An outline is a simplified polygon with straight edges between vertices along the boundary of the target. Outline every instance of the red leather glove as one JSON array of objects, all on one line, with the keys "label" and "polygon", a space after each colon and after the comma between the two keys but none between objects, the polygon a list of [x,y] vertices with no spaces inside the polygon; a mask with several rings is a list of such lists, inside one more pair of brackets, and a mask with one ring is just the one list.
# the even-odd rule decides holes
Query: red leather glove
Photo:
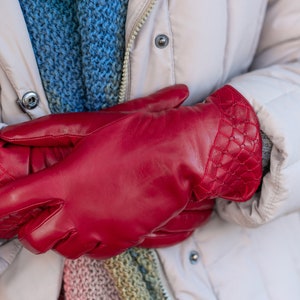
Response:
[{"label": "red leather glove", "polygon": [[[8,127],[1,132],[9,136],[8,141],[0,140],[0,186],[3,186],[9,182],[44,169],[49,167],[60,161],[70,153],[74,146],[72,142],[60,145],[59,138],[64,135],[64,128],[61,122],[63,117],[64,124],[72,124],[77,126],[68,127],[68,135],[74,133],[77,140],[79,135],[84,136],[90,132],[117,120],[127,114],[134,113],[142,110],[155,112],[179,106],[185,99],[187,95],[186,88],[181,86],[174,86],[159,91],[146,97],[135,99],[95,113],[73,113],[61,115],[52,115],[36,120]],[[25,137],[27,130],[31,130],[36,126],[35,130],[39,130],[39,124],[42,120],[44,126],[49,125],[47,128],[43,127],[43,133],[47,134],[49,139],[53,131],[56,139],[50,147],[35,147],[15,144],[12,142],[15,138],[11,134],[21,134]],[[19,214],[15,213],[3,219],[0,223],[0,237],[8,239],[14,237],[18,232],[21,225],[37,215],[42,209],[38,207],[36,209],[25,211]],[[192,228],[195,225],[191,224]]]},{"label": "red leather glove", "polygon": [[60,124],[64,129],[48,136],[47,131],[49,123],[46,119],[43,127],[43,120],[39,122],[40,130],[35,131],[35,127],[25,133],[12,130],[2,134],[3,138],[23,145],[40,146],[63,145],[76,145],[66,158],[49,168],[7,184],[0,191],[0,217],[41,207],[44,209],[33,219],[28,221],[19,231],[19,237],[27,248],[37,252],[42,252],[53,249],[66,256],[72,258],[85,254],[99,258],[106,258],[117,254],[132,246],[143,244],[145,237],[154,233],[159,236],[161,228],[191,204],[191,198],[198,204],[202,201],[219,197],[234,201],[245,201],[251,197],[259,185],[261,177],[261,142],[258,122],[255,114],[246,99],[230,86],[225,86],[206,99],[205,103],[189,107],[183,107],[156,112],[139,112],[125,116],[108,125],[89,132],[85,136],[72,134],[78,120],[65,124],[63,118]]}]

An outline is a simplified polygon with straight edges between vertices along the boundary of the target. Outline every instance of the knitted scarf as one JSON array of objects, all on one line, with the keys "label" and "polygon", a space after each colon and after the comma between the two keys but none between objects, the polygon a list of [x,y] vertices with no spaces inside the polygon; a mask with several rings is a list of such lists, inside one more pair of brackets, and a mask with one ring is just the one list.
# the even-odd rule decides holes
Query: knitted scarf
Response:
[{"label": "knitted scarf", "polygon": [[126,15],[128,0],[32,0],[19,0],[22,9],[36,58],[45,92],[48,100],[50,109],[52,113],[76,111],[95,111],[116,104],[120,85],[124,52],[124,36]]}]

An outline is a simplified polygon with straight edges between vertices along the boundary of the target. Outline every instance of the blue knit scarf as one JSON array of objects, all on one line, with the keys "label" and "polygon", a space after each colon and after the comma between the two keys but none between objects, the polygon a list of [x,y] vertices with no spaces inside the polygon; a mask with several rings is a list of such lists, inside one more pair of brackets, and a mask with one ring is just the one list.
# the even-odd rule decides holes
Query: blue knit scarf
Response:
[{"label": "blue knit scarf", "polygon": [[28,29],[45,91],[49,104],[52,113],[75,111],[95,111],[116,104],[120,85],[124,52],[124,39],[125,23],[128,0],[19,0]]}]

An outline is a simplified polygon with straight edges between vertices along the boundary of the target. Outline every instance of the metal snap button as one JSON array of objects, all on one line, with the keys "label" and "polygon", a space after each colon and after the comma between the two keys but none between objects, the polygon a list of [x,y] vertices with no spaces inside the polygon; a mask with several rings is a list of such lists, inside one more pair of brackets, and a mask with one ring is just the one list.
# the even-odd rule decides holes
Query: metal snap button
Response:
[{"label": "metal snap button", "polygon": [[189,259],[191,264],[193,264],[193,265],[197,263],[200,257],[199,253],[196,251],[191,251],[190,254]]},{"label": "metal snap button", "polygon": [[169,42],[169,38],[168,36],[164,34],[162,34],[158,35],[155,39],[155,43],[156,47],[160,48],[161,49],[162,49],[168,46]]},{"label": "metal snap button", "polygon": [[40,100],[38,94],[32,91],[28,91],[30,92],[25,93],[22,98],[19,102],[23,109],[27,109],[30,110],[36,108],[39,103]]}]

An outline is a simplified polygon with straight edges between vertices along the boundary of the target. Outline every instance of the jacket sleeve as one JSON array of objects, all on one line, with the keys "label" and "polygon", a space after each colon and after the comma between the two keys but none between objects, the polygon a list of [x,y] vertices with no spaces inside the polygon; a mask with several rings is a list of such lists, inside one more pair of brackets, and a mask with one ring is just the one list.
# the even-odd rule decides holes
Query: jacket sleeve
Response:
[{"label": "jacket sleeve", "polygon": [[238,90],[249,100],[257,114],[263,132],[269,137],[273,144],[270,160],[270,171],[264,176],[261,188],[252,199],[244,203],[229,202],[218,198],[216,208],[219,215],[224,219],[244,226],[253,227],[263,224],[285,214],[300,210],[300,74],[300,0],[271,0],[268,5],[256,55],[250,72],[232,79],[230,84]]}]

